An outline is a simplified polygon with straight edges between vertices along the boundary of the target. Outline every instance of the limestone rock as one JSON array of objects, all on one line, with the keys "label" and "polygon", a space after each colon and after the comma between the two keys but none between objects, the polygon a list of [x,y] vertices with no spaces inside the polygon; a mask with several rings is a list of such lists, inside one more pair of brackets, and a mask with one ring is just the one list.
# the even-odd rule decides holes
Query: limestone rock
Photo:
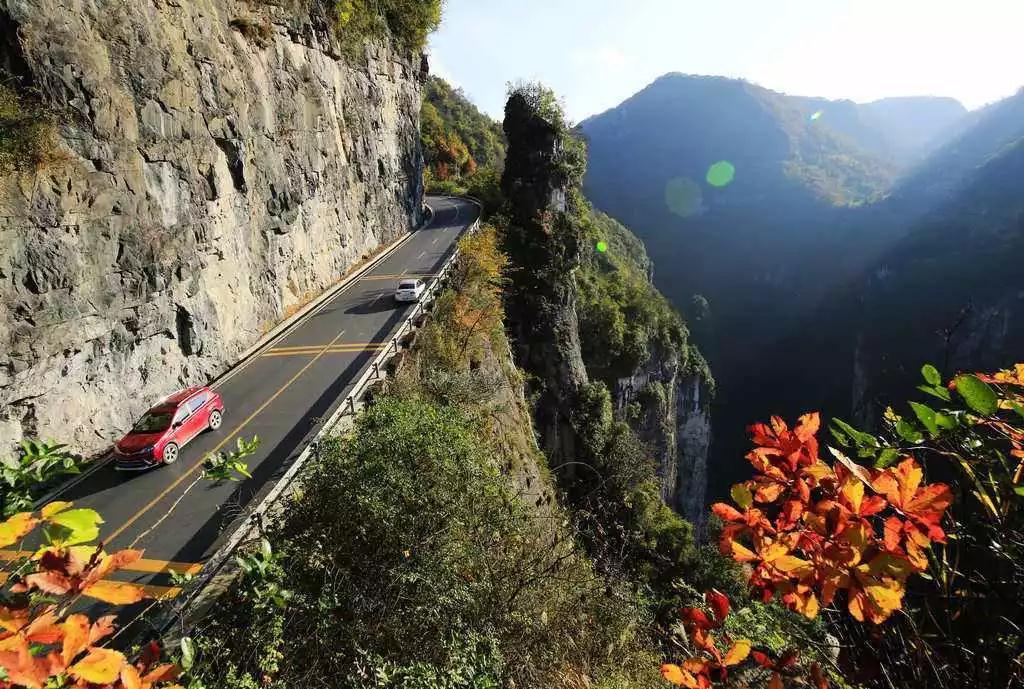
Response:
[{"label": "limestone rock", "polygon": [[[7,39],[0,65],[21,65],[23,84],[35,91],[60,124],[57,156],[36,173],[5,177],[0,189],[0,447],[27,435],[58,439],[86,454],[106,448],[150,403],[179,386],[205,382],[222,371],[289,311],[333,284],[364,254],[399,237],[419,220],[421,159],[418,144],[421,61],[384,45],[368,45],[364,60],[344,62],[332,45],[326,17],[286,15],[283,8],[231,0],[96,2],[89,0],[8,0],[0,9]],[[232,19],[253,12],[272,27],[272,38],[261,48],[230,26]]]}]

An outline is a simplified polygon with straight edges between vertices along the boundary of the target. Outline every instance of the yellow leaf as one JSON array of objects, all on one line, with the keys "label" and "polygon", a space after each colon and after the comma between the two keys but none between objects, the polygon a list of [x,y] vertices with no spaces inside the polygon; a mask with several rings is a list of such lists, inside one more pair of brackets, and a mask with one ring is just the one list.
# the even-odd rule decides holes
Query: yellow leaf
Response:
[{"label": "yellow leaf", "polygon": [[72,505],[72,502],[60,501],[55,501],[50,503],[49,503],[42,508],[41,514],[44,519],[48,519],[52,516],[66,509]]},{"label": "yellow leaf", "polygon": [[864,485],[861,481],[851,475],[845,479],[840,490],[841,494],[845,499],[855,513],[859,513],[864,494]]},{"label": "yellow leaf", "polygon": [[736,665],[746,659],[750,652],[752,644],[747,640],[740,640],[735,642],[725,655],[722,663],[726,666]]},{"label": "yellow leaf", "polygon": [[744,483],[739,483],[732,486],[730,493],[735,503],[745,510],[749,508],[753,502],[753,496],[749,488]]},{"label": "yellow leaf", "polygon": [[118,651],[102,648],[92,648],[86,657],[69,668],[69,674],[75,678],[91,684],[109,684],[118,678],[122,667],[125,663],[125,656]]},{"label": "yellow leaf", "polygon": [[0,524],[0,547],[6,547],[16,542],[32,530],[39,521],[33,518],[30,512],[16,514]]},{"label": "yellow leaf", "polygon": [[902,589],[898,588],[896,589],[880,585],[865,586],[865,592],[873,604],[887,616],[901,607],[902,599]]},{"label": "yellow leaf", "polygon": [[787,555],[776,559],[772,561],[772,565],[777,569],[793,576],[800,577],[809,574],[813,571],[813,565],[808,561],[792,556]]},{"label": "yellow leaf", "polygon": [[696,679],[690,673],[679,666],[674,664],[663,664],[661,667],[661,675],[668,681],[678,686],[686,687],[689,689],[695,689],[698,685]]},{"label": "yellow leaf", "polygon": [[117,605],[125,605],[135,603],[147,597],[141,588],[129,583],[101,580],[84,588],[82,592],[84,595]]},{"label": "yellow leaf", "polygon": [[734,559],[740,562],[751,562],[759,559],[755,553],[736,541],[734,539],[731,543],[731,547]]}]

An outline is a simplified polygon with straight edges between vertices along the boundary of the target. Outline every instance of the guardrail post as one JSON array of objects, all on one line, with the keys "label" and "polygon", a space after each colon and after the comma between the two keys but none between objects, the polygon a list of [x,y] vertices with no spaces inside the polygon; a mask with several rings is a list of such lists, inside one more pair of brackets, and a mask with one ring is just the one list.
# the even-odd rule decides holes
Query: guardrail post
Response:
[{"label": "guardrail post", "polygon": [[380,373],[379,366],[378,362],[374,361],[373,363],[373,367],[375,378],[380,378]]},{"label": "guardrail post", "polygon": [[355,413],[355,402],[354,395],[349,395],[348,400],[349,405],[350,409],[350,412],[354,417]]},{"label": "guardrail post", "polygon": [[397,354],[399,350],[398,345],[398,338],[397,336],[393,338],[392,342],[395,354]]}]

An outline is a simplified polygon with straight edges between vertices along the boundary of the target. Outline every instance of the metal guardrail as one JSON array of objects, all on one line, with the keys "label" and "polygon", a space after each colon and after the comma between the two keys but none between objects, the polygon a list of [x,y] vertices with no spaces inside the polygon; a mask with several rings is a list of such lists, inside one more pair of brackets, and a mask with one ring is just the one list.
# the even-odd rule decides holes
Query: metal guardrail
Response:
[{"label": "metal guardrail", "polygon": [[[345,400],[343,407],[347,407],[348,413],[352,415],[356,414],[360,403],[371,385],[385,377],[382,373],[388,362],[400,352],[400,339],[415,329],[414,322],[422,314],[428,313],[427,308],[438,296],[444,283],[451,271],[459,254],[457,247],[428,285],[422,298],[416,304],[413,310],[396,332],[392,336],[390,346],[384,349],[371,363],[368,369],[353,386],[352,390]],[[479,228],[480,222],[479,217],[467,231],[466,234],[471,234]]]},{"label": "metal guardrail", "polygon": [[[205,603],[211,603],[220,592],[213,589],[205,602],[202,595],[216,578],[233,579],[235,574],[224,570],[239,546],[263,532],[263,526],[304,465],[318,454],[320,442],[334,434],[344,422],[352,420],[364,404],[366,393],[373,384],[384,379],[387,363],[401,352],[400,339],[415,329],[414,321],[421,315],[429,313],[427,307],[437,298],[459,255],[457,246],[430,282],[422,298],[391,337],[391,345],[378,354],[353,386],[348,394],[288,469],[244,520],[237,526],[230,536],[205,563],[199,575],[185,585],[169,610],[153,625],[165,636],[179,619],[186,625],[191,610],[201,611]],[[481,220],[479,216],[464,234],[471,234],[479,229]],[[482,214],[483,204],[473,197],[461,197],[477,204]]]}]

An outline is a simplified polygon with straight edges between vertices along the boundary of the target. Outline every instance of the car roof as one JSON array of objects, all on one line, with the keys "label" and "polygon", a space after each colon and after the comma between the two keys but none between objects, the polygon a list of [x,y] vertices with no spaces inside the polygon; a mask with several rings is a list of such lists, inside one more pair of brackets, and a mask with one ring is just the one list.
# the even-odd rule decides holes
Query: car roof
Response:
[{"label": "car roof", "polygon": [[192,386],[178,391],[164,398],[156,405],[152,409],[153,411],[167,409],[172,409],[188,399],[196,393],[205,389],[205,386]]}]

